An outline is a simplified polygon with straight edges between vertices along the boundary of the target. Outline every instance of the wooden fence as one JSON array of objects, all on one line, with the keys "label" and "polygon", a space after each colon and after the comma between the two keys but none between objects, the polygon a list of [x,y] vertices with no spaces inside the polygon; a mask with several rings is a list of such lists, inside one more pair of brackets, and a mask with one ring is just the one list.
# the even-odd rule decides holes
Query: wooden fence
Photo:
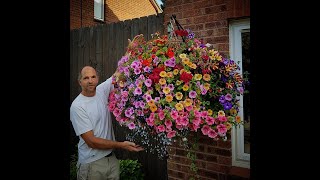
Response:
[{"label": "wooden fence", "polygon": [[[128,44],[128,39],[132,39],[139,34],[144,34],[145,39],[149,40],[152,34],[158,31],[163,34],[164,30],[163,22],[163,14],[150,16],[109,24],[104,24],[96,26],[72,30],[70,33],[70,79],[71,77],[70,86],[70,105],[76,96],[80,93],[81,89],[77,81],[77,77],[79,72],[83,66],[90,65],[96,68],[100,76],[100,82],[104,81],[113,74],[116,68],[118,60],[124,55]],[[142,164],[145,175],[145,179],[159,180],[163,180],[167,179],[167,164],[166,160],[159,160],[156,155],[151,154],[144,152],[134,153],[122,150],[116,150],[116,154],[119,159],[138,159]],[[119,141],[125,141],[125,132],[123,128],[118,125],[114,118],[113,121],[116,139]],[[78,141],[78,137],[76,137],[73,128],[70,127],[71,135],[70,139],[71,153],[75,153],[75,146]]]}]

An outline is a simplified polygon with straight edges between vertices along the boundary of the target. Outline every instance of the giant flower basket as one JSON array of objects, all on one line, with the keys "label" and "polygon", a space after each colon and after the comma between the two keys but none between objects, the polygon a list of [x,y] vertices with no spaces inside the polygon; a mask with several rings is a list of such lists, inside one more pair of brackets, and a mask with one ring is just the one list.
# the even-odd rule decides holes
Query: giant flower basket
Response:
[{"label": "giant flower basket", "polygon": [[166,35],[162,35],[158,33],[153,34],[151,40],[146,41],[143,35],[138,35],[131,41],[130,41],[125,54],[118,62],[117,74],[113,77],[114,89],[110,94],[108,107],[113,114],[120,125],[127,127],[130,132],[127,135],[127,139],[133,141],[142,146],[148,151],[157,153],[161,157],[167,157],[167,147],[175,141],[187,142],[190,133],[198,133],[210,137],[213,141],[220,139],[226,140],[232,126],[240,125],[243,122],[238,114],[239,110],[239,96],[244,93],[244,86],[248,80],[241,73],[239,66],[236,62],[221,55],[216,49],[210,48],[210,45],[204,44],[198,39],[194,37],[194,33],[188,30],[178,30],[174,33],[179,36],[183,37],[183,40],[175,38],[170,38]]}]

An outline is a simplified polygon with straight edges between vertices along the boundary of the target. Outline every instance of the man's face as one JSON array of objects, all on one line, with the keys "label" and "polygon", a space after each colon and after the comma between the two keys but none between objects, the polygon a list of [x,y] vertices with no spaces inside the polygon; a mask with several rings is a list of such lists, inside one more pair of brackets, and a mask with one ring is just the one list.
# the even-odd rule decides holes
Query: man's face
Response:
[{"label": "man's face", "polygon": [[79,82],[79,83],[82,88],[82,92],[86,94],[90,94],[95,92],[96,88],[97,85],[99,80],[96,71],[91,67],[85,67],[84,69],[83,67],[82,73],[81,71],[82,76]]}]

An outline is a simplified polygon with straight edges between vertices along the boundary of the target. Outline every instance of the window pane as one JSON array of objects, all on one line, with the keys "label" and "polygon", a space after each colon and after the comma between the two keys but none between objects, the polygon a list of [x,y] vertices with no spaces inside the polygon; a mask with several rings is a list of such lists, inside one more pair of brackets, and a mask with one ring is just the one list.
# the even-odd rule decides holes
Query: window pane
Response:
[{"label": "window pane", "polygon": [[102,0],[94,0],[94,16],[95,18],[103,20],[103,4]]},{"label": "window pane", "polygon": [[[245,88],[249,91],[249,93],[244,94],[243,98],[244,116],[244,144],[244,152],[250,154],[250,86],[248,87],[246,86]],[[250,68],[249,70],[250,64],[250,32],[246,30],[241,33],[242,43],[242,65],[243,71],[247,71],[250,72]],[[249,82],[250,80],[250,73],[249,75]]]}]

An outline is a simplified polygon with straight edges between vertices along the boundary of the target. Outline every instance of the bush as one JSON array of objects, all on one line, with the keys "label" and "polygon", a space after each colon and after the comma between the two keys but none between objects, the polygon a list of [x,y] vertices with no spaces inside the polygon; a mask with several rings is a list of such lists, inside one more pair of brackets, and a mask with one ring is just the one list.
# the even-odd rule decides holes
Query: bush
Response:
[{"label": "bush", "polygon": [[143,180],[144,175],[141,168],[142,168],[142,164],[137,161],[139,160],[135,160],[128,159],[124,160],[120,160],[120,179],[123,180]]}]

